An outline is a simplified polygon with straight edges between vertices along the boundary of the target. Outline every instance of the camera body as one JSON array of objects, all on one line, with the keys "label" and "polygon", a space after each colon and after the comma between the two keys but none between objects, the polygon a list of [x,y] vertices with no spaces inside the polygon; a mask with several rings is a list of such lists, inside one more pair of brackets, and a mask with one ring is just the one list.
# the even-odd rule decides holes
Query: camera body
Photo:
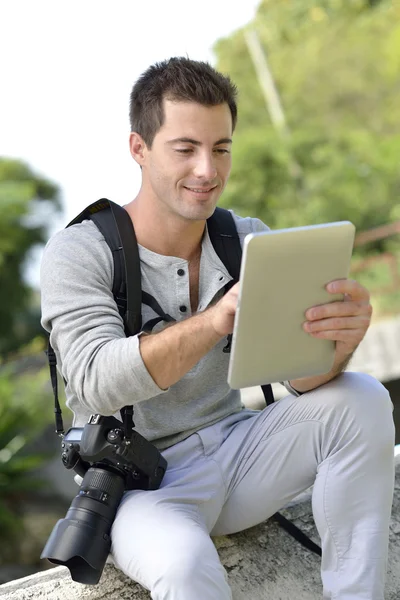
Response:
[{"label": "camera body", "polygon": [[70,428],[62,439],[62,462],[67,469],[73,469],[83,478],[78,495],[73,500],[65,518],[58,521],[53,530],[40,557],[47,558],[50,562],[67,566],[74,581],[87,584],[94,584],[98,583],[111,547],[111,539],[110,534],[115,515],[124,492],[131,490],[154,490],[159,487],[167,467],[167,462],[157,448],[131,427],[124,427],[123,423],[114,417],[110,416],[91,415],[84,428]]},{"label": "camera body", "polygon": [[157,489],[161,482],[167,466],[166,461],[156,447],[132,428],[129,439],[125,436],[122,422],[111,416],[91,415],[87,424],[82,428],[72,428],[67,431],[62,442],[62,462],[67,469],[73,469],[83,477],[90,466],[95,465],[106,467],[111,467],[125,478],[126,489]]}]

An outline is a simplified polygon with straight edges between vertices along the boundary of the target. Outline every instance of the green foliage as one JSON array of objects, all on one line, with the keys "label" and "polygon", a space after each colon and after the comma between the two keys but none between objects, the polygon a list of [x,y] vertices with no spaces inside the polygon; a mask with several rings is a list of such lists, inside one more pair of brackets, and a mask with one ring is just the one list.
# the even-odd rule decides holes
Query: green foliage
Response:
[{"label": "green foliage", "polygon": [[53,211],[59,209],[58,190],[54,184],[42,177],[33,173],[27,165],[19,160],[0,158],[0,287],[1,291],[0,302],[0,358],[30,340],[32,336],[39,332],[39,315],[37,310],[33,313],[32,308],[34,301],[33,293],[22,278],[26,260],[33,247],[39,244],[43,244],[47,237],[46,226],[46,219],[50,220]]},{"label": "green foliage", "polygon": [[[335,137],[327,139],[313,131],[295,132],[288,144],[270,129],[261,138],[259,128],[237,133],[233,150],[234,168],[221,204],[234,208],[241,214],[254,214],[274,228],[349,219],[354,222],[359,230],[365,230],[399,218],[398,187],[400,183],[400,178],[394,156],[400,156],[400,137],[388,140],[370,136],[363,130],[345,130],[337,133]],[[293,173],[296,164],[300,166],[300,174]]]},{"label": "green foliage", "polygon": [[50,409],[51,403],[48,391],[45,393],[45,385],[48,380],[48,370],[44,369],[34,374],[17,374],[12,372],[10,368],[1,368],[0,373],[0,528],[2,535],[2,544],[0,548],[0,558],[9,560],[24,533],[22,517],[22,509],[23,503],[30,499],[32,493],[41,488],[43,484],[34,472],[49,458],[45,455],[29,453],[29,446],[51,421],[53,415]]},{"label": "green foliage", "polygon": [[242,30],[216,44],[217,68],[229,73],[239,88],[239,122],[234,144],[232,175],[222,202],[237,209],[240,214],[255,214],[274,228],[344,219],[351,219],[361,231],[399,218],[400,172],[398,166],[400,151],[400,30],[399,13],[390,1],[368,2],[360,0],[306,0],[294,2],[273,0],[263,0],[253,24],[268,58],[269,65],[279,92],[291,135],[285,139],[273,127]]},{"label": "green foliage", "polygon": [[[283,108],[288,134],[274,126],[246,38],[246,28],[215,44],[218,69],[229,74],[239,88],[239,119],[233,147],[233,167],[230,180],[220,203],[242,214],[258,216],[272,228],[277,228],[349,219],[362,231],[400,219],[400,101],[400,5],[386,0],[261,0],[254,22],[247,27],[257,34]],[[399,235],[356,248],[356,258],[384,251],[400,256]],[[355,276],[363,283],[377,290],[388,287],[385,264],[378,263]],[[399,312],[399,291],[394,290],[384,295],[372,292],[379,313]]]}]

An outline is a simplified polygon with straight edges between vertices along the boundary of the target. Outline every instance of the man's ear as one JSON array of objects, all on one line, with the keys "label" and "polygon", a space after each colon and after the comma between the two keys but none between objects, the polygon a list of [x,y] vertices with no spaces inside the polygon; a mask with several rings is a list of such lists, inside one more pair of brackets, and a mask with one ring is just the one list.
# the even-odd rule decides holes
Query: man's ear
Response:
[{"label": "man's ear", "polygon": [[130,150],[131,155],[136,162],[142,167],[144,163],[145,159],[145,152],[147,147],[142,137],[136,132],[130,132],[129,144]]}]

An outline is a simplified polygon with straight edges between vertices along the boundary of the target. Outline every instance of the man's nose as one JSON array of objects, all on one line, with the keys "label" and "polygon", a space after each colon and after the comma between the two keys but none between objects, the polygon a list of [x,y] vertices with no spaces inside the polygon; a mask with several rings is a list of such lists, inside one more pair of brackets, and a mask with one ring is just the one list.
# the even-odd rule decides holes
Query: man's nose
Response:
[{"label": "man's nose", "polygon": [[210,181],[214,180],[217,174],[217,171],[215,163],[215,156],[208,154],[201,154],[197,159],[194,171],[194,175],[198,178]]}]

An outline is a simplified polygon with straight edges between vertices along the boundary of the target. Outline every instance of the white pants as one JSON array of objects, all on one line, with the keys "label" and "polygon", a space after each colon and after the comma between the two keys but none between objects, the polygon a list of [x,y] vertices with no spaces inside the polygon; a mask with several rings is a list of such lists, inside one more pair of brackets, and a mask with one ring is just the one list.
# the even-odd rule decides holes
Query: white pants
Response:
[{"label": "white pants", "polygon": [[200,431],[165,451],[168,467],[160,490],[127,492],[120,505],[112,530],[112,554],[117,567],[150,591],[153,600],[228,600],[232,598],[226,575],[210,536],[238,532],[266,520],[290,500],[313,484],[313,513],[322,544],[322,579],[325,599],[340,600],[384,600],[389,525],[394,483],[394,429],[390,397],[384,387],[370,376],[346,372],[333,381],[298,398],[289,396],[261,411],[244,410]]}]

